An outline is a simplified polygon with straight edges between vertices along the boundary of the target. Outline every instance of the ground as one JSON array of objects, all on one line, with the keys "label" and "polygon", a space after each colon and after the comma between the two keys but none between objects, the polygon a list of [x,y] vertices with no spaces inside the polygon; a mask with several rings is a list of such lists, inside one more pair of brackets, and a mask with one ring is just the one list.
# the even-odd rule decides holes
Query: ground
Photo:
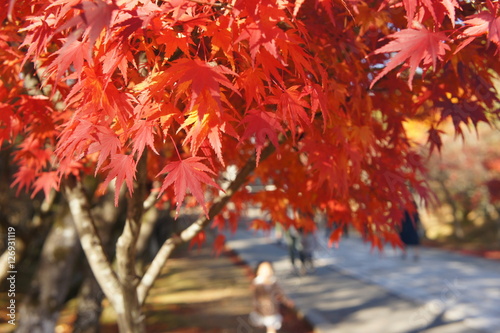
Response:
[{"label": "ground", "polygon": [[[260,333],[266,331],[252,327],[248,323],[248,314],[251,310],[251,296],[250,283],[252,278],[253,270],[240,260],[236,254],[228,251],[219,256],[215,256],[211,247],[208,243],[202,248],[189,250],[187,246],[176,252],[174,257],[169,260],[151,291],[145,308],[147,328],[148,333],[168,332],[173,333]],[[313,330],[305,321],[298,318],[293,309],[283,308],[285,321],[280,333],[309,333]],[[75,317],[73,311],[74,301],[63,312],[55,333],[68,333],[72,331],[71,324]],[[101,332],[108,333],[118,332],[115,322],[115,315],[106,301],[102,319]],[[2,306],[0,312],[1,319],[0,326],[0,332],[10,332],[11,328],[2,322],[6,314]]]}]

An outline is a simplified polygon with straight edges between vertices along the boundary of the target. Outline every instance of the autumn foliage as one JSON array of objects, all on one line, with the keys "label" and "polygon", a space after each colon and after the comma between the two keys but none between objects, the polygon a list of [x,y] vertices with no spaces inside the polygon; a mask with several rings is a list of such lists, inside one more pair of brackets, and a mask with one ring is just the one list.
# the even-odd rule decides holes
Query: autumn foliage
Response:
[{"label": "autumn foliage", "polygon": [[[242,167],[249,158],[256,155],[258,166],[252,178],[277,187],[276,191],[256,194],[240,191],[233,198],[235,205],[224,209],[222,216],[238,213],[243,203],[258,203],[276,221],[311,226],[311,213],[296,222],[286,216],[286,208],[290,205],[306,213],[322,208],[331,222],[350,223],[374,240],[393,240],[393,226],[400,221],[402,207],[410,206],[411,190],[425,199],[427,195],[422,159],[404,130],[403,123],[410,118],[426,122],[431,151],[441,149],[439,124],[451,120],[458,134],[467,126],[490,121],[498,114],[493,110],[498,100],[494,84],[500,69],[499,3],[489,1],[421,0],[386,1],[336,0],[236,0],[232,1],[198,0],[153,1],[147,0],[12,0],[1,2],[0,61],[0,142],[3,147],[14,147],[13,159],[18,167],[12,185],[35,194],[60,189],[68,177],[101,179],[100,194],[113,182],[117,190],[124,184],[132,195],[139,159],[147,158],[148,190],[157,194],[160,205],[168,200],[178,207],[195,199],[205,212],[222,189],[221,176],[228,166]],[[275,147],[275,152],[265,159],[259,158],[268,145]],[[120,194],[115,191],[117,205]]]}]

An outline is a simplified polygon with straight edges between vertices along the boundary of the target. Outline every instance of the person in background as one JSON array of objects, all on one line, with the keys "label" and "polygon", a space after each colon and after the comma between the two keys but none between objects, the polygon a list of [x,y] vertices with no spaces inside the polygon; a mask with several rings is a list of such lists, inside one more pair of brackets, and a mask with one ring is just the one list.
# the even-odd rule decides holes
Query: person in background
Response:
[{"label": "person in background", "polygon": [[277,282],[271,262],[265,261],[259,263],[256,269],[256,276],[252,282],[253,294],[253,304],[254,308],[249,317],[250,322],[253,326],[260,327],[265,327],[267,333],[274,333],[281,328],[283,319],[279,309],[280,301],[285,300]]},{"label": "person in background", "polygon": [[314,272],[313,253],[317,246],[317,242],[314,233],[305,231],[303,228],[299,228],[300,242],[300,247],[299,256],[302,264],[301,273],[305,274],[308,272]]},{"label": "person in background", "polygon": [[420,256],[419,254],[420,238],[419,230],[420,226],[420,221],[418,212],[415,204],[415,210],[412,215],[408,210],[405,210],[403,219],[401,225],[401,229],[399,233],[400,238],[404,245],[403,253],[402,258],[405,259],[410,251],[413,252],[413,257],[414,261],[418,261]]},{"label": "person in background", "polygon": [[300,252],[301,254],[300,236],[299,232],[297,230],[294,226],[290,226],[286,232],[286,236],[287,244],[289,252],[289,256],[291,265],[292,265],[293,273],[296,274],[298,273],[298,269],[296,263],[297,259],[301,258]]}]

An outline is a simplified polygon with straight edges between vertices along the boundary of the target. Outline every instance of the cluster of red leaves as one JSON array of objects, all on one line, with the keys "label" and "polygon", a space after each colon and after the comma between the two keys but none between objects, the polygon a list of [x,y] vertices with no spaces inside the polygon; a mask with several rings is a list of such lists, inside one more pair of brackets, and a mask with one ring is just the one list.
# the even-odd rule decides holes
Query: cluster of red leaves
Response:
[{"label": "cluster of red leaves", "polygon": [[[497,101],[494,84],[498,71],[498,4],[487,1],[485,5],[451,0],[407,0],[390,2],[317,0],[298,1],[274,0],[195,1],[105,0],[37,0],[12,2],[10,10],[4,5],[3,29],[0,35],[2,68],[0,87],[0,140],[17,147],[15,159],[20,167],[13,184],[34,191],[56,189],[67,173],[102,177],[104,186],[115,179],[117,190],[124,182],[131,194],[138,161],[147,150],[148,177],[162,179],[159,195],[180,205],[189,190],[207,213],[207,190],[219,191],[219,177],[229,165],[241,167],[252,154],[257,154],[256,178],[279,189],[271,193],[250,194],[242,192],[233,197],[237,208],[244,202],[258,202],[274,221],[291,224],[285,210],[290,206],[307,214],[321,208],[332,222],[349,223],[375,237],[396,242],[393,231],[401,216],[401,209],[411,201],[410,188],[426,198],[423,163],[405,133],[403,122],[416,118],[429,120],[429,146],[440,148],[439,123],[451,117],[459,134],[463,125],[488,120],[487,115]],[[41,83],[37,95],[29,94],[19,77],[23,65],[35,64],[32,73]],[[265,161],[258,161],[265,146],[273,144],[278,151]],[[306,218],[295,223],[311,224],[313,220]],[[433,74],[423,77],[432,68]]]}]

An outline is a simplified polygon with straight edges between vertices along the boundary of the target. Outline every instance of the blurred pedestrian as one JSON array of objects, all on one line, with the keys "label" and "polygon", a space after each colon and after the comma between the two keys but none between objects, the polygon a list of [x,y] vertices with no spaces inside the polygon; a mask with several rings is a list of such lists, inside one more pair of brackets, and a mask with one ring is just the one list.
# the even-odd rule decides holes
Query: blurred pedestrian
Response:
[{"label": "blurred pedestrian", "polygon": [[297,259],[303,260],[303,256],[301,255],[302,251],[302,247],[300,239],[300,234],[294,226],[290,226],[286,232],[287,246],[288,244],[290,262],[291,262],[294,274],[299,272],[296,263]]},{"label": "blurred pedestrian", "polygon": [[312,231],[306,231],[302,228],[299,228],[300,244],[299,256],[302,264],[301,273],[304,274],[308,272],[314,272],[313,253],[317,246],[317,241],[315,235]]},{"label": "blurred pedestrian", "polygon": [[419,257],[420,235],[420,222],[419,215],[415,204],[415,210],[412,215],[408,210],[405,210],[403,219],[401,223],[401,229],[399,233],[400,238],[404,246],[402,258],[405,259],[410,251],[413,252],[413,257],[414,261],[418,261],[420,256]]},{"label": "blurred pedestrian", "polygon": [[278,285],[274,270],[270,262],[266,261],[259,263],[256,269],[256,276],[252,282],[253,294],[253,304],[254,308],[249,317],[250,322],[253,326],[260,327],[265,327],[267,333],[274,333],[281,328],[283,319],[282,315],[280,313],[280,301],[284,300],[284,297]]}]

